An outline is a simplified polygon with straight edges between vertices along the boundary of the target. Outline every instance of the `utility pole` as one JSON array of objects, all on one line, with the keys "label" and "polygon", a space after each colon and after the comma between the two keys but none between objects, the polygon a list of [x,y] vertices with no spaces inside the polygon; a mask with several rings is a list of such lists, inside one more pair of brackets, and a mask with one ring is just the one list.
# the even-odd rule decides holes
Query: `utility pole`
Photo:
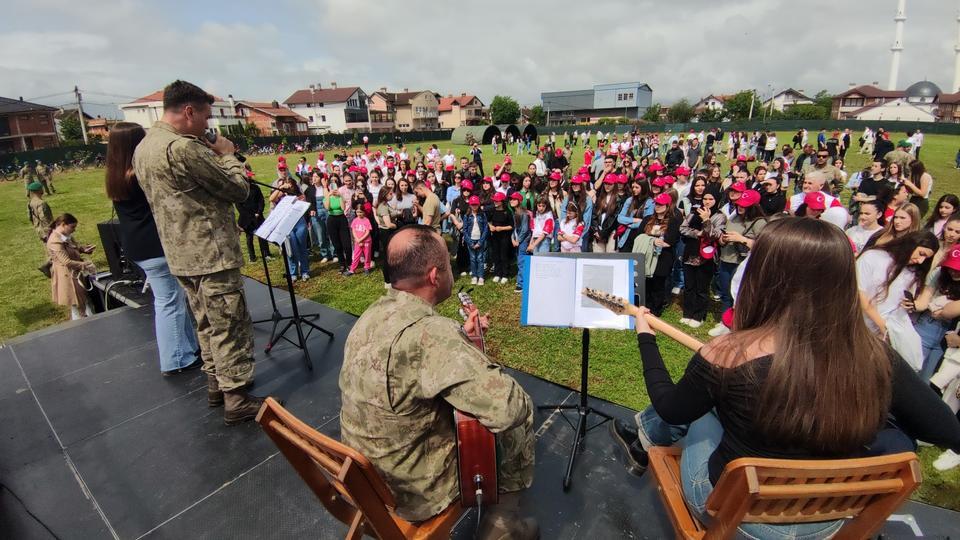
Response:
[{"label": "utility pole", "polygon": [[752,116],[754,107],[754,103],[756,99],[756,91],[754,88],[751,92],[750,96],[751,100],[749,112],[748,116],[748,120],[752,120]]},{"label": "utility pole", "polygon": [[75,84],[74,92],[76,99],[78,115],[82,133],[84,144],[89,144],[88,137],[86,130],[83,111],[82,106],[82,102],[81,95],[77,86]]}]

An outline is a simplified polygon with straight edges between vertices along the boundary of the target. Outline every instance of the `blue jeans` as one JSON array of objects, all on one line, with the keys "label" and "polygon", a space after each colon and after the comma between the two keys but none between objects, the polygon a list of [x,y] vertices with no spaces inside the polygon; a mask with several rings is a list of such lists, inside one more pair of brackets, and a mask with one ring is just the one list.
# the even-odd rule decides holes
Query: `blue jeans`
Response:
[{"label": "blue jeans", "polygon": [[335,256],[334,251],[327,232],[326,221],[327,217],[326,213],[321,214],[319,211],[316,216],[311,216],[311,224],[314,238],[313,239],[315,245],[319,247],[319,253],[322,258],[327,258],[331,259]]},{"label": "blue jeans", "polygon": [[299,219],[288,237],[290,250],[289,257],[289,272],[291,276],[298,276],[304,274],[309,274],[309,240],[306,222],[302,219]]},{"label": "blue jeans", "polygon": [[484,267],[486,251],[486,246],[482,244],[477,248],[474,248],[474,244],[470,239],[466,239],[470,262],[470,276],[477,278],[483,278],[484,272]]},{"label": "blue jeans", "polygon": [[676,256],[672,271],[672,275],[673,287],[683,289],[684,287],[684,276],[682,260],[685,248],[685,244],[681,239],[674,248]]},{"label": "blue jeans", "polygon": [[185,294],[177,280],[171,274],[165,257],[158,257],[135,262],[145,272],[154,297],[155,331],[160,359],[160,371],[171,371],[185,367],[197,360],[196,352],[199,348],[194,321],[189,310]]},{"label": "blue jeans", "polygon": [[549,237],[547,237],[538,244],[534,250],[534,253],[547,253],[551,252],[552,239]]},{"label": "blue jeans", "polygon": [[731,292],[731,286],[732,278],[739,264],[720,261],[717,278],[718,292],[721,303],[721,310],[725,311],[733,306],[733,300]]},{"label": "blue jeans", "polygon": [[914,327],[921,338],[923,363],[919,375],[923,381],[928,382],[934,374],[945,352],[941,345],[945,333],[951,329],[951,322],[934,319],[926,310],[920,314],[914,323]]},{"label": "blue jeans", "polygon": [[[651,405],[636,415],[641,444],[646,448],[652,445],[669,446],[678,441],[683,450],[680,466],[682,485],[685,500],[701,522],[710,521],[705,510],[707,500],[714,487],[709,476],[709,459],[718,446],[723,435],[723,428],[715,414],[711,412],[688,425],[676,426],[668,424],[659,417]],[[746,523],[739,525],[736,537],[745,539],[784,540],[809,540],[825,538],[834,533],[843,525],[843,519],[838,521],[778,525],[758,523]]]},{"label": "blue jeans", "polygon": [[524,284],[524,273],[529,262],[530,254],[527,253],[527,248],[529,247],[529,243],[525,242],[520,244],[517,249],[517,264],[518,268],[517,279],[517,288],[523,288]]}]

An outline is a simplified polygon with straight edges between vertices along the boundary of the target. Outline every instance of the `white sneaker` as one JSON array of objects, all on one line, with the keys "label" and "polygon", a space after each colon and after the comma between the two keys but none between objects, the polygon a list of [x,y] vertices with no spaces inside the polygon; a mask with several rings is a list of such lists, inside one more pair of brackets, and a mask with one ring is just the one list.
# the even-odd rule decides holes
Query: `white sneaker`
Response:
[{"label": "white sneaker", "polygon": [[730,329],[726,327],[723,323],[718,323],[707,333],[713,337],[718,337],[730,333]]},{"label": "white sneaker", "polygon": [[370,269],[375,268],[375,261],[371,260],[370,263]]},{"label": "white sneaker", "polygon": [[332,262],[336,263],[340,261],[339,260],[338,257],[334,257],[332,260]]},{"label": "white sneaker", "polygon": [[320,261],[320,264],[323,264],[329,262],[329,259],[327,257],[323,257]]},{"label": "white sneaker", "polygon": [[389,289],[391,288],[391,284],[389,283],[384,283],[384,287],[385,289]]},{"label": "white sneaker", "polygon": [[484,284],[484,278],[479,278],[477,281],[477,285],[479,286],[483,286]]},{"label": "white sneaker", "polygon": [[302,281],[306,281],[310,279],[310,275],[308,273],[304,273],[303,275],[302,273],[301,279]]},{"label": "white sneaker", "polygon": [[702,324],[702,322],[696,320],[688,319],[688,326],[692,327],[693,328],[699,328]]},{"label": "white sneaker", "polygon": [[468,275],[468,272],[465,271],[460,273],[460,276],[463,277]]},{"label": "white sneaker", "polygon": [[292,281],[295,282],[297,281],[298,277],[296,275],[292,275],[291,278]]},{"label": "white sneaker", "polygon": [[472,285],[476,285],[478,281],[478,278],[474,277],[471,278],[471,283]]},{"label": "white sneaker", "polygon": [[679,287],[674,287],[671,292],[675,296],[680,294],[681,290]]},{"label": "white sneaker", "polygon": [[690,319],[686,318],[680,318],[679,321],[679,323],[685,325],[689,325]]},{"label": "white sneaker", "polygon": [[951,450],[945,450],[933,463],[933,467],[939,471],[946,471],[960,465],[960,455],[959,455]]}]

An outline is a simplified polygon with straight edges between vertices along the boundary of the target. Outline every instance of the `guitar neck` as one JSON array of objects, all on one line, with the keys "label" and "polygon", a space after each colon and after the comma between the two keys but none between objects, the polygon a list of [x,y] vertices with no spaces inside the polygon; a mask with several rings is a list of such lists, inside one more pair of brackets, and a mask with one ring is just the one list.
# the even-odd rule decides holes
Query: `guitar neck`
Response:
[{"label": "guitar neck", "polygon": [[645,319],[651,328],[666,335],[675,341],[693,351],[699,350],[703,345],[698,339],[676,328],[657,317],[651,314],[646,314]]}]

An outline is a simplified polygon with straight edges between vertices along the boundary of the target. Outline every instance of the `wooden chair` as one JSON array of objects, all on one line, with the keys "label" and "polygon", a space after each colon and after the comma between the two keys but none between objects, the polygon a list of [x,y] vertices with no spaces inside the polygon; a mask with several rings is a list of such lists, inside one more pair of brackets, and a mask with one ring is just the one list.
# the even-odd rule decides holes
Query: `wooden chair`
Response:
[{"label": "wooden chair", "polygon": [[394,514],[395,502],[393,495],[377,471],[365,456],[337,441],[318,432],[295,417],[272,398],[268,398],[257,415],[257,421],[301,477],[332,515],[350,527],[346,539],[359,539],[365,534],[384,540],[449,538],[451,530],[463,511],[458,501],[433,518],[419,523],[411,523]]},{"label": "wooden chair", "polygon": [[740,523],[802,523],[850,518],[833,538],[838,539],[864,539],[876,534],[893,511],[897,509],[921,481],[920,465],[916,454],[908,453],[866,458],[838,460],[785,460],[754,458],[741,458],[728,463],[706,503],[706,510],[711,519],[706,523],[701,523],[691,514],[684,499],[680,474],[681,449],[677,447],[652,447],[649,452],[649,466],[655,477],[659,491],[678,538],[687,539],[724,539],[732,537]]}]

